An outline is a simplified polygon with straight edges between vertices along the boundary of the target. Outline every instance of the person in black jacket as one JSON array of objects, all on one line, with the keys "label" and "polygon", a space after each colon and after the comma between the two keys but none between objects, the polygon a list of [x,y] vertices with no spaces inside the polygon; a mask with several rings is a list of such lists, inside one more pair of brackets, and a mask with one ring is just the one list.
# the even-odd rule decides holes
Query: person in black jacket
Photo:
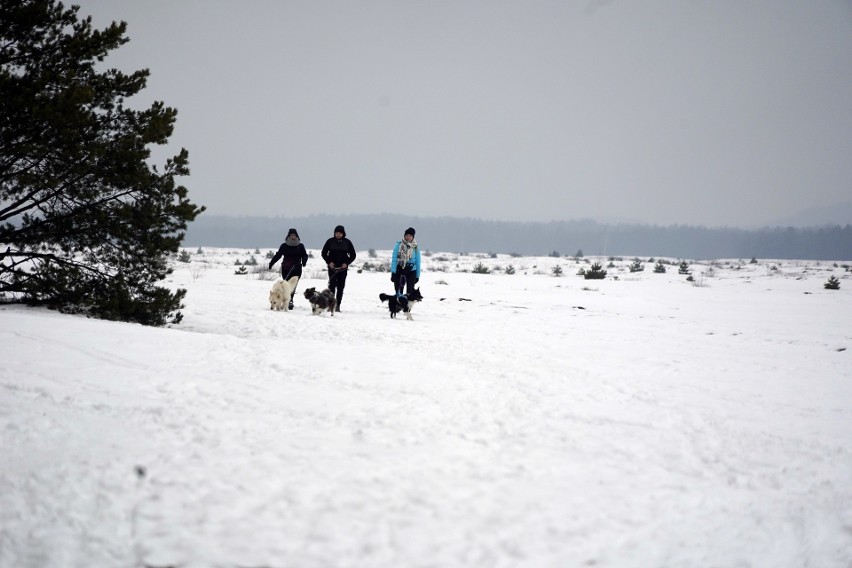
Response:
[{"label": "person in black jacket", "polygon": [[340,310],[347,273],[347,269],[356,258],[356,252],[352,243],[347,237],[343,225],[337,225],[334,230],[334,236],[326,241],[321,253],[322,258],[328,265],[329,282],[328,287],[331,292],[336,294],[336,312]]},{"label": "person in black jacket", "polygon": [[[281,271],[283,280],[288,280],[294,276],[299,276],[301,279],[302,269],[306,264],[308,260],[308,255],[304,246],[300,241],[299,235],[295,228],[290,228],[284,241],[280,246],[278,250],[269,263],[270,271],[279,258],[282,258]],[[294,306],[294,299],[296,288],[294,286],[289,303],[288,309],[292,310]]]}]

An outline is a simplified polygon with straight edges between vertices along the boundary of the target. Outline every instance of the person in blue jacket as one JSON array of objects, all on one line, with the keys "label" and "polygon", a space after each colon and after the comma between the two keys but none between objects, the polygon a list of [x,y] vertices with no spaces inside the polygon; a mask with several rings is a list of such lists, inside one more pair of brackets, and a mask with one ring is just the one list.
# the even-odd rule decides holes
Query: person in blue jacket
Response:
[{"label": "person in blue jacket", "polygon": [[391,272],[391,279],[395,287],[395,291],[399,294],[403,293],[408,294],[412,292],[420,277],[421,267],[421,255],[419,246],[415,238],[415,229],[410,227],[405,230],[403,239],[396,242],[393,250],[390,268]]}]

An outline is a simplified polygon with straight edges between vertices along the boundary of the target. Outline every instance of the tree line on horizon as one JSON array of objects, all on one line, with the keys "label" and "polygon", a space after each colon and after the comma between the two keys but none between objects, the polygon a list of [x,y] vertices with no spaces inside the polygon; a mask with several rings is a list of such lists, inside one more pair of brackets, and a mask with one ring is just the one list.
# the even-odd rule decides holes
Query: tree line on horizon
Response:
[{"label": "tree line on horizon", "polygon": [[629,224],[605,224],[590,220],[537,222],[492,221],[468,218],[440,217],[412,217],[396,214],[363,214],[342,216],[318,215],[303,217],[241,217],[202,215],[188,227],[184,246],[203,246],[249,248],[278,248],[289,227],[296,227],[307,248],[319,248],[331,234],[336,225],[343,224],[357,249],[391,249],[408,226],[416,227],[418,243],[426,251],[497,253],[546,256],[555,251],[567,256],[582,250],[586,255],[659,256],[707,260],[721,258],[764,258],[818,260],[852,260],[852,225],[807,228],[777,227],[751,230],[680,225],[664,226]]}]

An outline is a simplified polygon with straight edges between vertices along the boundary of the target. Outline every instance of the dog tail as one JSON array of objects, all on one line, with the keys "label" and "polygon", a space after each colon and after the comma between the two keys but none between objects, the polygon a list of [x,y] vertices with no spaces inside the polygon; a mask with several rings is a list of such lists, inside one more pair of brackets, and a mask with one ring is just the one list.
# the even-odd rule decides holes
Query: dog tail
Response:
[{"label": "dog tail", "polygon": [[385,302],[394,296],[392,296],[384,293],[380,293],[379,297],[382,302]]}]

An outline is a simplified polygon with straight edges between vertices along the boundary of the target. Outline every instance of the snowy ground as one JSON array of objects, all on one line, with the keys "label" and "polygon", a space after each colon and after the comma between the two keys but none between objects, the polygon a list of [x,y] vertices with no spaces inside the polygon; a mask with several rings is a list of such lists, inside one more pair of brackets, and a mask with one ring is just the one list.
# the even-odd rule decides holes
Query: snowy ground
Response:
[{"label": "snowy ground", "polygon": [[[301,295],[293,312],[270,312],[263,274],[235,275],[235,263],[255,252],[211,248],[176,266],[169,285],[188,288],[183,324],[166,329],[99,321],[18,306],[0,307],[0,567],[181,566],[264,567],[838,567],[852,567],[852,290],[850,273],[830,262],[717,262],[714,276],[701,276],[710,265],[691,265],[703,286],[693,286],[670,265],[666,274],[627,272],[630,259],[616,260],[606,280],[583,280],[573,259],[435,254],[427,258],[421,288],[426,300],[416,308],[415,321],[391,320],[377,294],[392,291],[388,273],[351,271],[341,314],[313,316]],[[298,290],[325,284],[316,250]],[[386,262],[388,250],[371,259],[363,250],[354,268]],[[833,274],[841,279],[841,290],[824,290],[823,283]],[[499,269],[490,275],[469,272],[476,263]]]}]

